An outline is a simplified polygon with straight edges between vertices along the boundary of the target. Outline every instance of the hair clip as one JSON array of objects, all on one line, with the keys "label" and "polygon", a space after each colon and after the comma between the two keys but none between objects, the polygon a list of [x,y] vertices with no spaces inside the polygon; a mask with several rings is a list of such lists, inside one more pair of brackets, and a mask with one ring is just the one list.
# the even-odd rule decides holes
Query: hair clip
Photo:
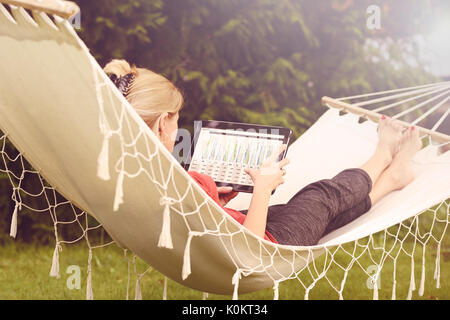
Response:
[{"label": "hair clip", "polygon": [[135,78],[135,74],[133,73],[129,73],[125,75],[118,77],[114,74],[111,74],[109,77],[122,94],[126,97],[129,93],[131,86]]}]

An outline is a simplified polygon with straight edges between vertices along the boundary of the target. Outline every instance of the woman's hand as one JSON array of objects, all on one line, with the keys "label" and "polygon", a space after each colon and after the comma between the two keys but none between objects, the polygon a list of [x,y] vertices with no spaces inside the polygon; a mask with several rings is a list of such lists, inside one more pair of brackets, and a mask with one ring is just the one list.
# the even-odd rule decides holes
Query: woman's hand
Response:
[{"label": "woman's hand", "polygon": [[222,206],[224,206],[230,201],[238,195],[238,192],[234,191],[233,191],[232,187],[219,187],[217,188],[219,199],[219,201]]},{"label": "woman's hand", "polygon": [[274,152],[258,169],[247,169],[245,173],[249,174],[254,184],[252,199],[245,219],[243,225],[258,236],[263,238],[265,234],[269,201],[270,200],[271,192],[284,181],[283,177],[286,171],[282,168],[289,163],[287,157],[279,162],[276,161],[280,153],[286,150],[287,145],[282,145],[278,152]]},{"label": "woman's hand", "polygon": [[278,152],[274,152],[269,158],[265,160],[261,166],[257,169],[252,169],[248,168],[244,171],[251,176],[254,186],[254,188],[268,191],[270,193],[277,187],[284,182],[284,176],[286,172],[283,167],[289,163],[289,159],[285,158],[278,162],[276,160],[281,153],[286,150],[287,146],[285,143],[280,148]]}]

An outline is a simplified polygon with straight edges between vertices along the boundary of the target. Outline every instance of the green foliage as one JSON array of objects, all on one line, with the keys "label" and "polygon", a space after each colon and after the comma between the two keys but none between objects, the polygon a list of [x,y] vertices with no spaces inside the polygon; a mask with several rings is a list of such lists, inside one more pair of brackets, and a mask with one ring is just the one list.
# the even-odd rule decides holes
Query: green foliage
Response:
[{"label": "green foliage", "polygon": [[[112,58],[123,58],[163,74],[173,81],[186,93],[186,106],[180,117],[180,126],[192,130],[194,119],[211,119],[290,126],[297,137],[309,127],[325,109],[320,106],[320,98],[325,95],[336,97],[420,84],[435,80],[420,65],[417,53],[405,51],[405,43],[410,43],[410,36],[417,32],[417,23],[406,23],[428,8],[422,1],[382,1],[383,30],[374,33],[366,28],[366,9],[374,1],[301,1],[249,0],[245,1],[201,0],[181,0],[175,1],[149,0],[80,0],[83,28],[81,35],[102,65]],[[405,61],[417,61],[415,68]],[[368,45],[368,39],[372,39],[372,46]]]},{"label": "green foliage", "polygon": [[[105,65],[111,58],[122,58],[163,74],[184,91],[187,102],[180,116],[180,126],[192,130],[194,120],[211,119],[286,126],[292,129],[296,138],[306,130],[325,110],[320,103],[321,96],[339,97],[427,83],[436,80],[426,72],[411,41],[411,36],[417,32],[421,22],[418,18],[430,11],[428,2],[417,0],[395,0],[378,1],[383,11],[383,30],[374,32],[366,28],[366,9],[374,0],[336,0],[322,1],[300,0],[123,0],[76,0],[81,9],[81,27],[80,35],[100,64]],[[19,237],[32,241],[50,242],[43,225],[52,225],[48,214],[19,215]],[[10,201],[11,189],[7,189],[8,183],[3,173],[0,177],[0,210],[10,217],[15,205]],[[10,219],[0,219],[1,236],[8,233]],[[445,0],[433,1],[435,8],[447,5]],[[74,213],[67,210],[68,219]],[[20,164],[14,165],[20,170]]]}]

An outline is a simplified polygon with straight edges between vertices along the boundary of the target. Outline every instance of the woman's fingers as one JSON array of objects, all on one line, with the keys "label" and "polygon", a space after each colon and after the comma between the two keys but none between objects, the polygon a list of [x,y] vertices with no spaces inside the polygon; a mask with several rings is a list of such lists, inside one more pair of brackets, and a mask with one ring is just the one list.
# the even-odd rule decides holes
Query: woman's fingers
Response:
[{"label": "woman's fingers", "polygon": [[273,157],[274,155],[273,161],[277,161],[276,160],[282,152],[283,152],[287,149],[287,145],[286,144],[282,144],[279,149],[277,154],[276,152],[273,153]]},{"label": "woman's fingers", "polygon": [[217,190],[219,194],[227,194],[233,191],[233,188],[229,186],[225,186],[221,187],[217,187]]},{"label": "woman's fingers", "polygon": [[228,202],[229,201],[230,201],[238,195],[238,192],[236,191],[234,191],[230,193],[225,196]]},{"label": "woman's fingers", "polygon": [[256,170],[249,168],[245,168],[244,172],[245,170],[245,174],[246,172],[252,179],[254,176],[254,171]]},{"label": "woman's fingers", "polygon": [[289,164],[290,160],[287,158],[286,158],[282,159],[282,160],[278,162],[279,168],[282,168],[288,164]]},{"label": "woman's fingers", "polygon": [[276,161],[280,154],[286,150],[287,146],[288,145],[284,144],[282,145],[281,145],[278,151],[279,152],[273,152],[263,163],[263,165],[269,165],[271,163],[277,162]]},{"label": "woman's fingers", "polygon": [[285,182],[284,178],[282,177],[280,177],[279,181],[278,179],[277,187]]}]

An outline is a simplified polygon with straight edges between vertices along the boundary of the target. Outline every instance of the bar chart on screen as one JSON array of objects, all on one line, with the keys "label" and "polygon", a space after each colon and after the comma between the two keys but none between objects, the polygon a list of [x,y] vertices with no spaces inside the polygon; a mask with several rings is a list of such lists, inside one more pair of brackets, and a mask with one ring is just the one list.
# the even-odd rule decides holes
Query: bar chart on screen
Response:
[{"label": "bar chart on screen", "polygon": [[283,136],[264,133],[249,132],[243,131],[228,131],[203,128],[200,134],[192,160],[190,169],[211,176],[215,181],[253,186],[253,184],[250,178],[245,172],[245,168],[258,168],[274,151],[278,150],[283,142]]}]

